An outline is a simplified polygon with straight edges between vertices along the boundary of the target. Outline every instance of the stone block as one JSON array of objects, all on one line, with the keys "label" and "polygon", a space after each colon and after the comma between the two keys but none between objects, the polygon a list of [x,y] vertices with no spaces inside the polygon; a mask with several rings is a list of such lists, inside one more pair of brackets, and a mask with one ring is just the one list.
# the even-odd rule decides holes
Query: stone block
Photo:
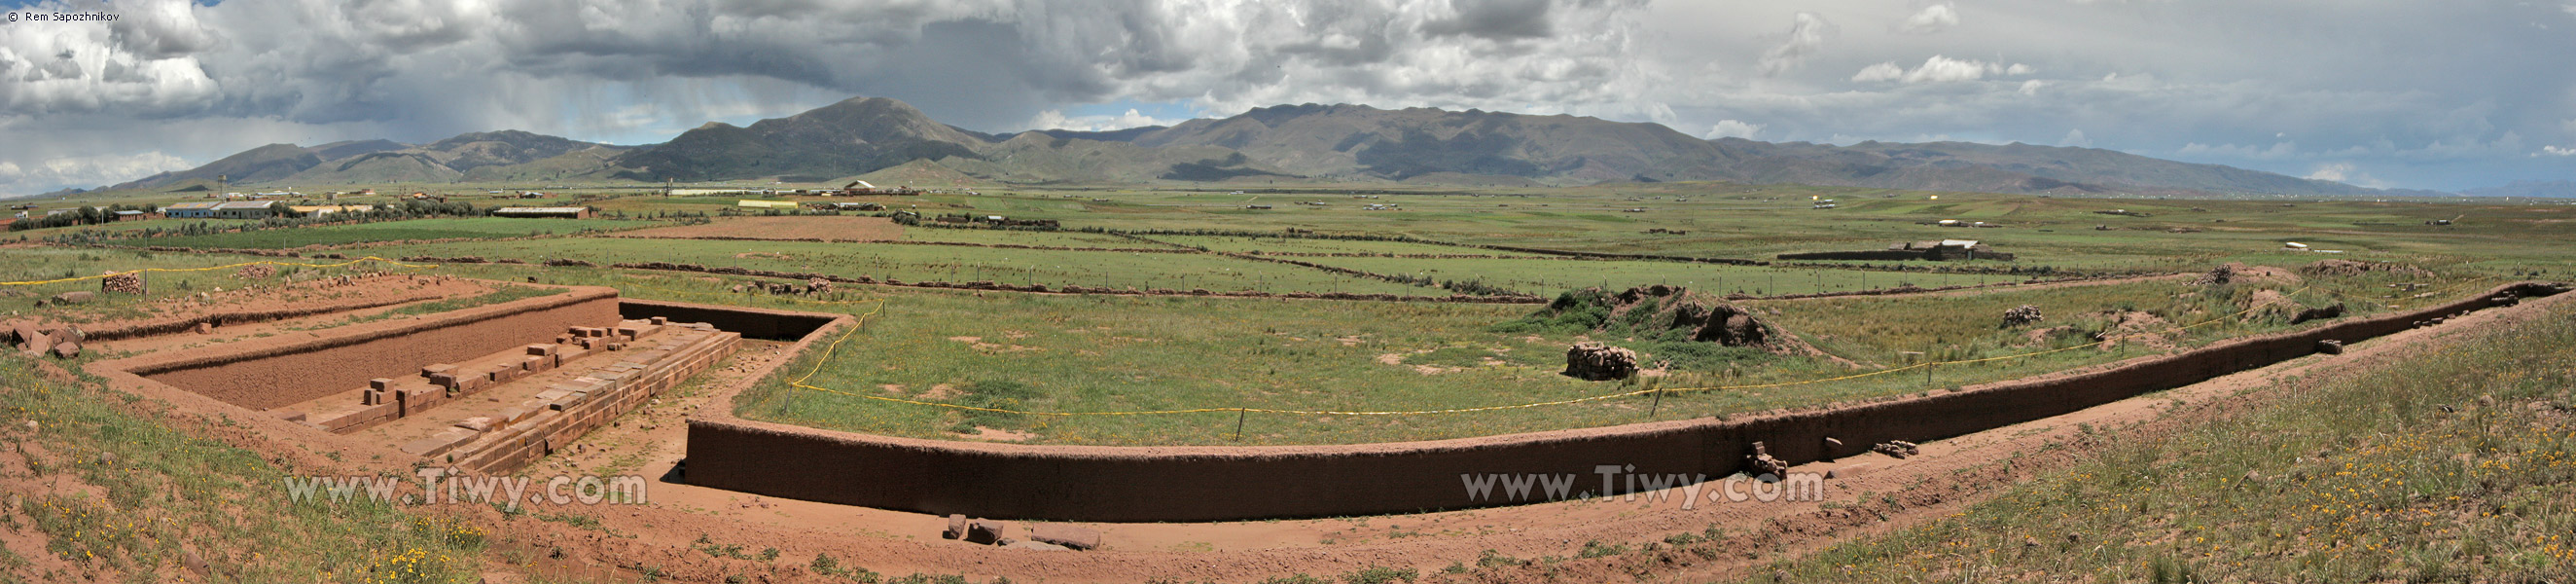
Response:
[{"label": "stone block", "polygon": [[1060,524],[1047,523],[1032,525],[1029,529],[1029,539],[1036,541],[1059,545],[1076,550],[1089,550],[1098,548],[1101,544],[1102,536],[1097,530]]}]

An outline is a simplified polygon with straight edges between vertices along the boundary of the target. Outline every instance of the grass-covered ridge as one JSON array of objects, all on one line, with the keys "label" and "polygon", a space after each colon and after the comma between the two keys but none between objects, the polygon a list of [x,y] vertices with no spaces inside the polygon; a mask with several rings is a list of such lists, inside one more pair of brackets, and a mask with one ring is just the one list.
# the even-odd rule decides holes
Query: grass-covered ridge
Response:
[{"label": "grass-covered ridge", "polygon": [[68,381],[39,374],[30,361],[14,356],[0,360],[0,414],[12,424],[0,437],[0,458],[10,462],[0,473],[0,481],[48,485],[40,493],[12,494],[0,512],[0,527],[44,535],[45,551],[61,561],[41,561],[0,550],[0,580],[20,573],[36,582],[109,581],[164,581],[163,577],[202,581],[181,565],[193,553],[215,568],[215,581],[268,582],[462,582],[479,572],[486,533],[484,528],[379,503],[359,501],[336,504],[292,501],[285,479],[312,470],[291,468],[212,436],[239,424],[220,415],[183,418],[153,414],[171,409],[105,388],[94,378]]},{"label": "grass-covered ridge", "polygon": [[1953,518],[1841,546],[1777,567],[1798,581],[1891,582],[2092,578],[2128,582],[2318,581],[2327,582],[2402,581],[2540,582],[2576,579],[2576,397],[2576,354],[2563,349],[2576,344],[2576,308],[2563,305],[2538,318],[2457,345],[2363,368],[2327,371],[2267,388],[2281,397],[2278,404],[2172,436],[2123,444],[2093,461],[2048,474]]}]

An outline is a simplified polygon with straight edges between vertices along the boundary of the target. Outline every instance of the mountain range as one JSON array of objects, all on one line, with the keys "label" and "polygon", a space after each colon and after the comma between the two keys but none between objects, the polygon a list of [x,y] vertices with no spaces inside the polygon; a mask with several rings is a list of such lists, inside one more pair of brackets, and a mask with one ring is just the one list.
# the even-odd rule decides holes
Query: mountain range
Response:
[{"label": "mountain range", "polygon": [[590,143],[517,131],[475,133],[417,146],[376,139],[302,147],[286,143],[262,146],[186,171],[168,172],[113,187],[162,189],[202,184],[224,175],[237,184],[328,184],[591,180],[690,182],[743,179],[825,182],[892,172],[908,180],[1041,183],[1237,182],[1282,180],[1384,183],[1571,186],[1612,182],[1722,181],[2011,193],[2185,195],[2229,194],[2338,195],[2406,194],[2224,166],[2177,162],[2100,149],[1949,142],[1907,144],[1864,142],[1848,146],[1695,138],[1659,124],[1619,122],[1576,116],[1313,104],[1258,108],[1237,116],[1107,132],[1043,130],[1004,135],[976,132],[938,122],[908,104],[887,98],[856,98],[805,112],[742,126],[710,122],[663,143],[629,147]]}]

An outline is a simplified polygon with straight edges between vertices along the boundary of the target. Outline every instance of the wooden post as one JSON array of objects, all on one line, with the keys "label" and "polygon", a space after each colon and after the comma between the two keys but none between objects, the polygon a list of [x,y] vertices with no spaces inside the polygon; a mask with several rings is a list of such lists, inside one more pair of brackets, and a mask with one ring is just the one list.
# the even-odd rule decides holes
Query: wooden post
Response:
[{"label": "wooden post", "polygon": [[1245,420],[1248,414],[1248,409],[1244,408],[1236,408],[1238,411],[1238,423],[1235,432],[1234,440],[1238,442],[1241,441]]}]

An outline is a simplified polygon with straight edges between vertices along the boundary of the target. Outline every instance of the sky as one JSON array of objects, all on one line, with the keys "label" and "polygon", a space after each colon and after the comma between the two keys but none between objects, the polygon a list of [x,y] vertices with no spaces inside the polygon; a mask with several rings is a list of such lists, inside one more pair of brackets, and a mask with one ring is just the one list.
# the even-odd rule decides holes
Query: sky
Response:
[{"label": "sky", "polygon": [[[866,95],[901,99],[950,124],[989,133],[1051,128],[1110,129],[1231,115],[1259,106],[1306,103],[1495,110],[1659,123],[1693,136],[1832,143],[1954,141],[2080,146],[2381,187],[2457,190],[2523,181],[2576,179],[2576,1],[2268,0],[1093,0],[1074,2],[1019,0],[239,0],[1,1],[0,130],[0,195],[93,187],[190,167],[263,144],[383,138],[420,144],[467,132],[515,129],[619,145],[659,142],[710,121],[744,124]],[[38,21],[57,13],[107,13],[114,21]]]}]

